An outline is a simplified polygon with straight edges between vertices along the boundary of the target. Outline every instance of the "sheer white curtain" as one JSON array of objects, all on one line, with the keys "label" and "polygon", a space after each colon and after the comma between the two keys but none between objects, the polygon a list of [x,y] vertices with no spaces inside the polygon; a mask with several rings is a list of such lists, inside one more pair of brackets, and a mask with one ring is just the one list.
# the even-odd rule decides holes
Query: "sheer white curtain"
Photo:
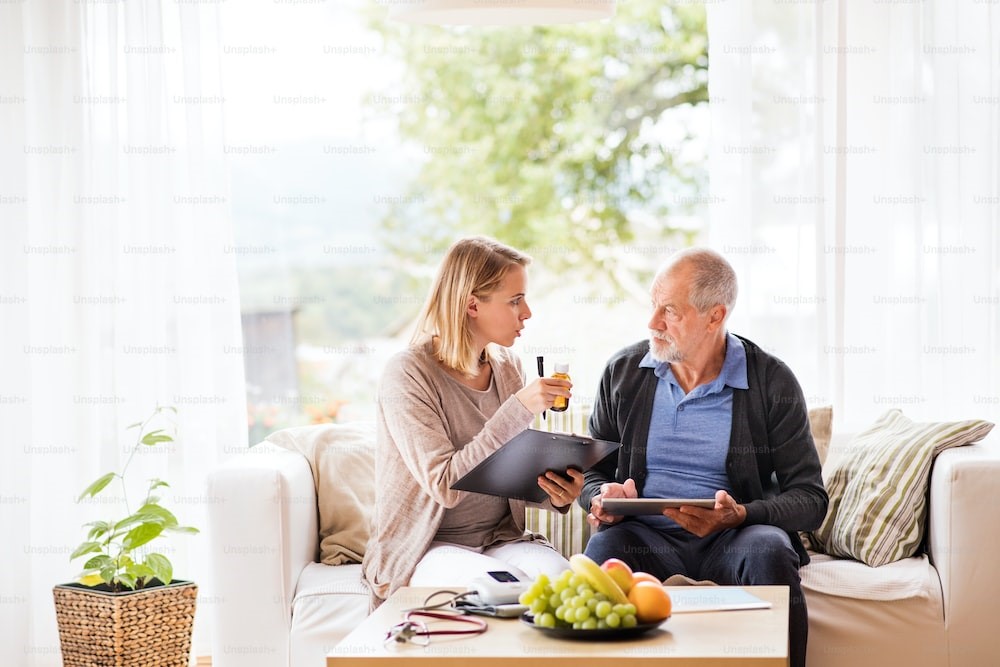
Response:
[{"label": "sheer white curtain", "polygon": [[800,3],[777,0],[738,0],[708,4],[712,133],[710,242],[733,259],[743,285],[732,325],[783,357],[799,376],[811,404],[833,403],[836,429],[854,430],[865,427],[886,409],[896,407],[915,420],[1000,416],[1000,91],[1000,9],[993,3],[970,0],[931,0],[903,3],[859,0]]},{"label": "sheer white curtain", "polygon": [[[246,420],[238,295],[224,160],[217,13],[215,4],[162,2],[8,2],[0,10],[0,358],[0,413],[6,444],[0,474],[0,629],[0,665],[60,665],[59,647],[51,593],[52,585],[72,580],[83,564],[67,557],[84,538],[83,522],[123,516],[103,502],[74,502],[81,489],[102,473],[121,469],[135,434],[124,427],[147,416],[157,404],[177,407],[177,442],[138,454],[128,472],[139,485],[154,476],[170,482],[162,501],[184,524],[205,527],[204,475],[224,453],[246,446]],[[176,577],[200,583],[194,654],[208,654],[208,609],[212,602],[204,534],[172,538],[162,547],[174,563]],[[142,489],[129,489],[133,509]]]}]

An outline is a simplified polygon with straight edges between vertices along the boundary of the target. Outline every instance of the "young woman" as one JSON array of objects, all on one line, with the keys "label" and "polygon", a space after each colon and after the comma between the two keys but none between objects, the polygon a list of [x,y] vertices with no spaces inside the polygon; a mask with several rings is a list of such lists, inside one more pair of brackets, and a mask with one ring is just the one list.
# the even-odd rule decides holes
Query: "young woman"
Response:
[{"label": "young woman", "polygon": [[[570,397],[569,381],[542,377],[526,385],[519,359],[508,350],[532,314],[525,297],[527,256],[490,238],[476,237],[459,240],[447,252],[423,309],[410,347],[389,361],[379,386],[376,467],[377,500],[372,534],[362,568],[377,604],[401,586],[461,586],[490,570],[508,570],[520,579],[530,579],[542,572],[557,574],[569,566],[566,560],[538,535],[525,532],[523,501],[451,490],[453,483],[530,424],[534,416],[551,407],[557,396]],[[567,469],[568,480],[550,471],[536,481],[549,497],[541,506],[565,513],[582,490],[583,474]]]}]

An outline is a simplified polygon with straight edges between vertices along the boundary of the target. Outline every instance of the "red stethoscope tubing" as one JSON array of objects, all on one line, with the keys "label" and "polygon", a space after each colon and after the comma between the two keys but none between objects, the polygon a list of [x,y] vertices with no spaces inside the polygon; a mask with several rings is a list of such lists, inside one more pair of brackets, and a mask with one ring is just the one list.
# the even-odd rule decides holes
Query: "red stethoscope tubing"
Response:
[{"label": "red stethoscope tubing", "polygon": [[429,611],[410,611],[405,614],[404,619],[410,621],[417,617],[451,621],[458,623],[464,623],[476,626],[471,629],[451,629],[418,631],[413,634],[422,636],[443,635],[458,635],[479,634],[487,630],[488,624],[482,619],[476,618],[472,616]]}]

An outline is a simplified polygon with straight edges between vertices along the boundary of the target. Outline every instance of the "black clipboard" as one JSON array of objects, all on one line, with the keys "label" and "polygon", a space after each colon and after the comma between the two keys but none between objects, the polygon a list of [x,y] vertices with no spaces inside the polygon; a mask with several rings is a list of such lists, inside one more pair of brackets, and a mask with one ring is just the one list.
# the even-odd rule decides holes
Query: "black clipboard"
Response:
[{"label": "black clipboard", "polygon": [[524,500],[539,503],[549,496],[538,486],[537,477],[549,470],[563,472],[568,468],[585,471],[620,448],[620,443],[590,438],[584,436],[527,429],[510,440],[453,484],[451,489]]}]

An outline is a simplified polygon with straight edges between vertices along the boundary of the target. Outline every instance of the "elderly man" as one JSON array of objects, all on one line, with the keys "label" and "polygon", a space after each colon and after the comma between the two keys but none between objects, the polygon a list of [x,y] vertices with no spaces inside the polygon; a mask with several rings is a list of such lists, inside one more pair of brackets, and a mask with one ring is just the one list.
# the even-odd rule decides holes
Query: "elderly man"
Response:
[{"label": "elderly man", "polygon": [[[692,248],[676,253],[657,274],[651,288],[653,314],[649,322],[650,338],[615,353],[605,368],[589,426],[592,437],[623,442],[617,458],[610,457],[587,472],[580,500],[596,530],[585,553],[599,563],[613,556],[662,579],[678,574],[728,585],[786,585],[790,587],[790,664],[804,666],[808,621],[797,569],[809,559],[796,531],[814,529],[823,521],[828,503],[801,389],[789,367],[751,342],[727,332],[726,323],[737,296],[736,273],[723,257],[712,250]],[[689,506],[663,510],[663,516],[618,517],[602,510],[602,499],[618,497],[715,498],[713,509]]]}]

